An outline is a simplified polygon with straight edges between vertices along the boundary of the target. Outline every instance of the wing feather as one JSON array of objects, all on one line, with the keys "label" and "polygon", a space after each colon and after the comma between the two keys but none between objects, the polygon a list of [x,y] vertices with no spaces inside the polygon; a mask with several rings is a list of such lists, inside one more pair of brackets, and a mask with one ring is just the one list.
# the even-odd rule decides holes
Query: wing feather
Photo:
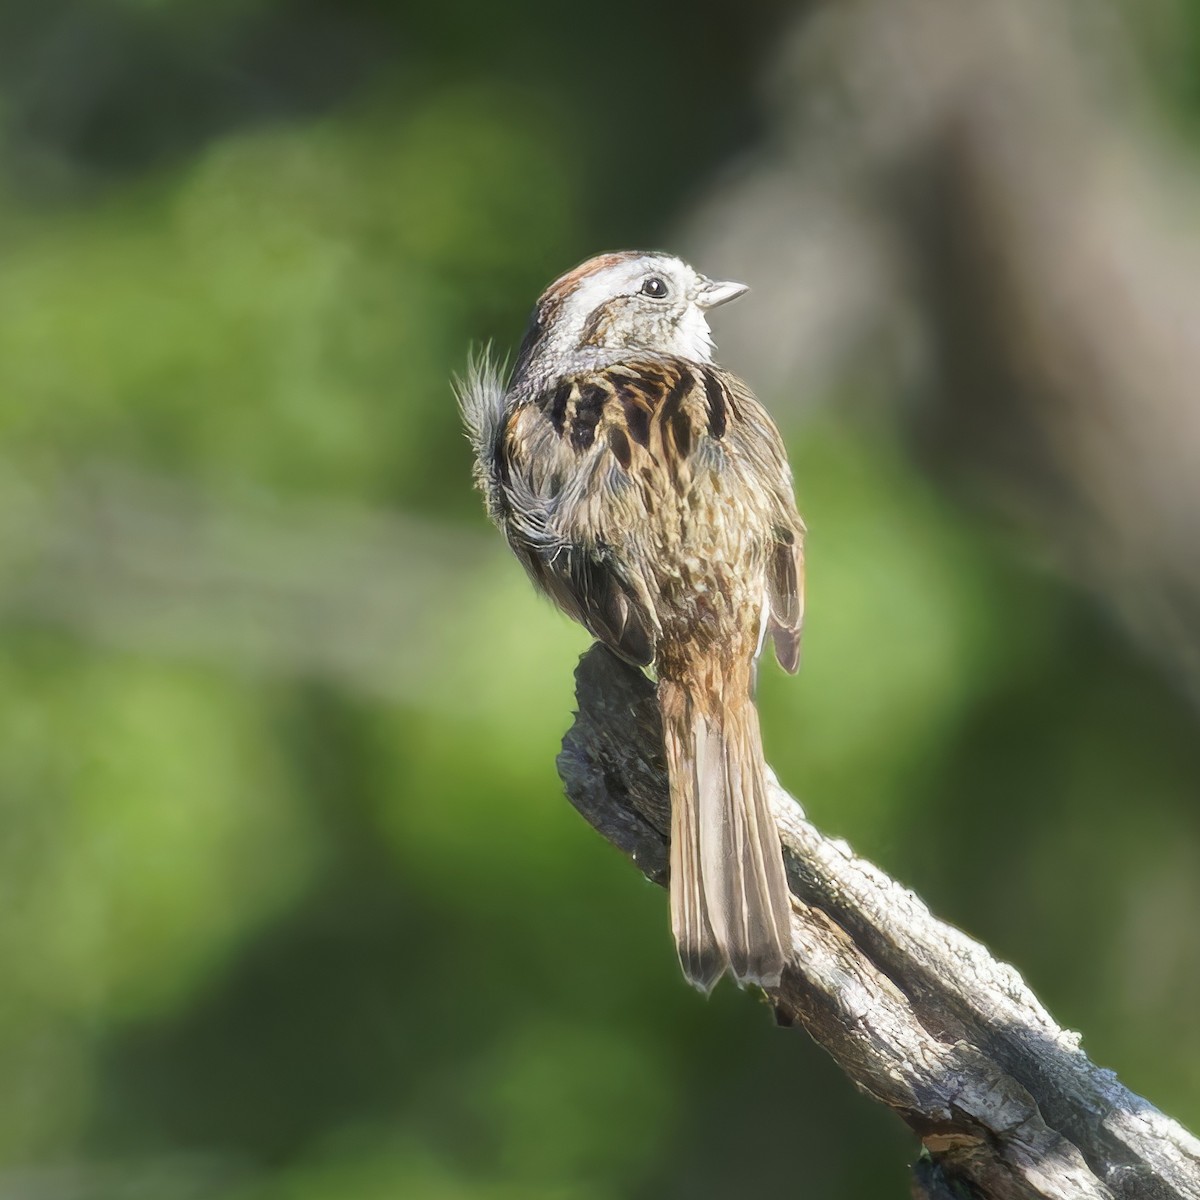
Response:
[{"label": "wing feather", "polygon": [[729,414],[729,437],[738,440],[743,452],[755,462],[755,475],[767,492],[776,518],[767,563],[767,631],[772,639],[778,663],[791,674],[798,670],[805,603],[804,545],[805,526],[796,509],[792,477],[781,436],[761,403],[741,381],[723,372],[709,370],[705,379],[711,413]]},{"label": "wing feather", "polygon": [[768,626],[780,666],[789,673],[795,673],[799,666],[801,634],[804,616],[804,563],[803,531],[785,530],[774,545],[768,572],[768,600],[770,611]]},{"label": "wing feather", "polygon": [[[763,489],[773,539],[765,548],[767,623],[780,664],[790,671],[797,669],[803,608],[803,525],[796,511],[784,446],[768,414],[745,385],[717,367],[649,354],[557,379],[541,392],[505,406],[497,372],[485,358],[473,364],[458,388],[467,428],[482,464],[477,473],[491,512],[537,585],[561,608],[627,661],[644,667],[655,660],[660,629],[650,588],[629,555],[613,553],[607,539],[650,513],[654,493],[646,478],[685,493],[699,472],[723,464],[737,464]],[[626,505],[620,520],[614,519],[615,505]]]}]

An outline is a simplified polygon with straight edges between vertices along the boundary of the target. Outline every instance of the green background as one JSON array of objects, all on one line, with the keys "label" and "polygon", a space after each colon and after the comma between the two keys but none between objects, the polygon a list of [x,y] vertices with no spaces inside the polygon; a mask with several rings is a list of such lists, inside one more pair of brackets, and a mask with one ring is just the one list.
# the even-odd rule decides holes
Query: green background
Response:
[{"label": "green background", "polygon": [[[680,981],[662,895],[593,834],[562,799],[553,760],[572,715],[572,667],[587,638],[537,598],[484,520],[448,382],[474,341],[515,346],[535,295],[559,272],[600,249],[663,245],[691,200],[762,134],[756,82],[793,10],[777,3],[650,10],[619,0],[599,12],[542,4],[166,0],[8,2],[0,17],[0,1196],[167,1200],[565,1200],[734,1195],[903,1196],[913,1144],[901,1124],[859,1096],[804,1035],[775,1030],[769,1008],[725,985],[706,1003]],[[1200,1125],[1200,826],[1195,715],[1088,600],[1039,566],[1036,548],[946,495],[913,460],[893,422],[841,395],[805,419],[768,393],[785,429],[810,538],[810,624],[799,678],[765,667],[760,696],[769,759],[814,817],[1014,964],[1094,1058],[1185,1124]],[[1161,94],[1183,137],[1194,136],[1200,37],[1174,43]]]}]

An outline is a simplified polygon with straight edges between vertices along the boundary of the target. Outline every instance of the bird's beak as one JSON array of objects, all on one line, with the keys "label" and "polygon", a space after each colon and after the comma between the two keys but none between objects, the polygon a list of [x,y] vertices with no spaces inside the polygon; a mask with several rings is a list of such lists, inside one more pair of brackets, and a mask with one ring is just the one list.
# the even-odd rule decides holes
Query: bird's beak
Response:
[{"label": "bird's beak", "polygon": [[700,306],[704,309],[714,308],[736,299],[746,293],[749,289],[748,285],[739,282],[729,281],[705,281],[700,291],[697,299]]}]

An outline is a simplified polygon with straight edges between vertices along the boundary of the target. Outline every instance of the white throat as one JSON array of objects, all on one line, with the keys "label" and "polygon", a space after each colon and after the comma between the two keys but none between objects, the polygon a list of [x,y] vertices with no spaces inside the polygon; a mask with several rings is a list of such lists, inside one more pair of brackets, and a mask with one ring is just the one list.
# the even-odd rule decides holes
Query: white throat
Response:
[{"label": "white throat", "polygon": [[675,340],[678,344],[669,351],[687,359],[702,362],[710,362],[715,346],[707,320],[699,306],[691,304],[678,325]]}]

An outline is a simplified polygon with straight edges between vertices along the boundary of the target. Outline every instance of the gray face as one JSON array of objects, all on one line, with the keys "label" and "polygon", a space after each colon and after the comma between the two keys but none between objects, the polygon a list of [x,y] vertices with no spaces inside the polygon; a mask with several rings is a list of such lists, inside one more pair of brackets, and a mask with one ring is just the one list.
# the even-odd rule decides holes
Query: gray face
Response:
[{"label": "gray face", "polygon": [[710,361],[713,345],[706,315],[707,310],[745,293],[744,284],[712,282],[679,259],[665,254],[624,253],[599,256],[586,262],[551,285],[540,300],[531,333],[518,364],[518,372],[529,367],[531,360],[562,365],[574,354],[597,349],[638,350],[675,355],[695,361]]}]

